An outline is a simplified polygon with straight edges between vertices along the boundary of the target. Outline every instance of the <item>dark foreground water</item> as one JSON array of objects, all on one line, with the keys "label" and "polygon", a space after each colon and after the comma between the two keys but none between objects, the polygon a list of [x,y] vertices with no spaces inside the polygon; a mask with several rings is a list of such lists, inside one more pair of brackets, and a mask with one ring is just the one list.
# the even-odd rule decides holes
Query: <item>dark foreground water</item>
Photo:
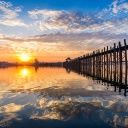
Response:
[{"label": "dark foreground water", "polygon": [[122,94],[117,93],[119,92],[114,92],[114,87],[101,83],[97,83],[97,80],[94,81],[90,78],[89,80],[86,76],[84,77],[73,72],[68,73],[64,68],[39,68],[38,70],[31,67],[20,67],[16,68],[0,69],[0,128],[114,128],[112,127],[119,128],[128,128],[128,97],[126,97]]}]

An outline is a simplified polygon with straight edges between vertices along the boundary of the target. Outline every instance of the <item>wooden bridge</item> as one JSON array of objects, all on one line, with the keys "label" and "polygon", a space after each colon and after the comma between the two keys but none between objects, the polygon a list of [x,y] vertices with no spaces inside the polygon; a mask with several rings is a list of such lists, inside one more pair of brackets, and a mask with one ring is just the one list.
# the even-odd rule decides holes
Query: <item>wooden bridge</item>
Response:
[{"label": "wooden bridge", "polygon": [[121,89],[124,89],[124,95],[126,95],[128,87],[127,83],[127,79],[128,61],[127,55],[128,45],[126,44],[126,40],[124,38],[124,42],[122,46],[121,42],[118,43],[118,47],[114,42],[114,46],[109,48],[108,45],[106,49],[105,48],[101,50],[93,51],[92,53],[84,55],[80,57],[72,59],[63,63],[63,67],[70,69],[82,74],[85,74],[94,78],[95,79],[100,80],[103,82],[105,82],[110,84],[113,86],[115,86],[115,91],[117,86],[118,88],[119,86],[119,92],[121,92]]}]

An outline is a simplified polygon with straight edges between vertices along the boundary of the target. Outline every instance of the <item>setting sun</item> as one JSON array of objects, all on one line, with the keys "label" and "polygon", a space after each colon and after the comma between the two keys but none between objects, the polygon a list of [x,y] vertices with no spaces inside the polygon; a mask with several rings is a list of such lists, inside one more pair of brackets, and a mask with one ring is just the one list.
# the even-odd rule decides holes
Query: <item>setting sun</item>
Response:
[{"label": "setting sun", "polygon": [[31,57],[27,55],[21,55],[20,58],[21,61],[26,62],[30,61],[31,59]]}]

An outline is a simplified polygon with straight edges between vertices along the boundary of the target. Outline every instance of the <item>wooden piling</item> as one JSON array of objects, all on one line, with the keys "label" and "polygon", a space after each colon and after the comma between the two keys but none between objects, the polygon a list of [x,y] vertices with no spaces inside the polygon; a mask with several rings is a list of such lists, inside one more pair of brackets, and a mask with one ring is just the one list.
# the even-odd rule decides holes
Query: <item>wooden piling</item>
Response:
[{"label": "wooden piling", "polygon": [[105,78],[105,64],[106,66],[105,62],[106,64],[105,55],[105,46],[104,49],[104,80]]},{"label": "wooden piling", "polygon": [[116,64],[117,66],[116,57],[116,44],[114,42],[114,82],[115,92],[116,90]]},{"label": "wooden piling", "polygon": [[122,79],[122,54],[121,43],[119,41],[119,57],[120,69],[120,73],[119,84],[120,82],[119,88],[119,92],[121,92]]},{"label": "wooden piling", "polygon": [[127,87],[127,46],[125,38],[124,40],[125,52],[125,89],[124,94],[126,97]]}]

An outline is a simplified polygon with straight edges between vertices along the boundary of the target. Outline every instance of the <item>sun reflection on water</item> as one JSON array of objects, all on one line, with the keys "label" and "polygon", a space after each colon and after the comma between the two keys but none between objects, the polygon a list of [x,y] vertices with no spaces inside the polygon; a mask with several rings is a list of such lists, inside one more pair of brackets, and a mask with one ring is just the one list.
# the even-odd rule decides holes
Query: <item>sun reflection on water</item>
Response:
[{"label": "sun reflection on water", "polygon": [[26,77],[30,75],[31,74],[29,69],[25,67],[22,69],[21,68],[21,72],[20,72],[22,77]]}]

